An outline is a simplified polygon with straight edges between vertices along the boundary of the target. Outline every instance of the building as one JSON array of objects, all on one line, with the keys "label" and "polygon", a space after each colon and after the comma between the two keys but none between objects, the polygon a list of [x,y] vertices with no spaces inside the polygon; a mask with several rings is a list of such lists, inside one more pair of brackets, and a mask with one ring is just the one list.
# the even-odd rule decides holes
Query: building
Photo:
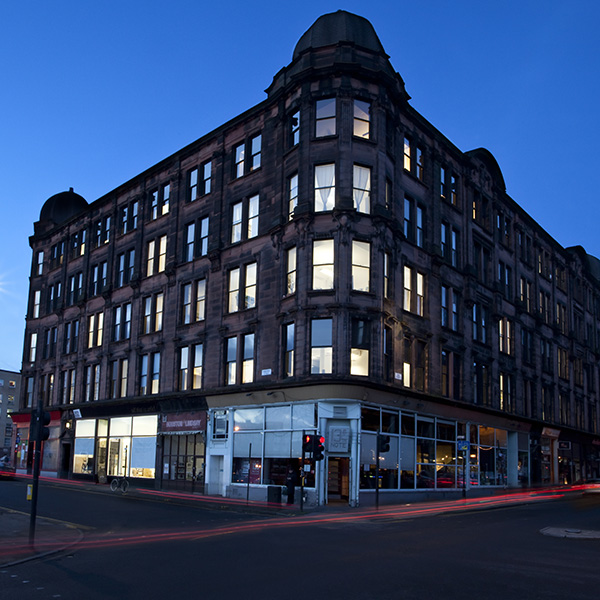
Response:
[{"label": "building", "polygon": [[[15,419],[22,440],[27,439],[28,415],[40,397],[52,412],[51,433],[42,472],[106,481],[121,474],[151,486],[203,490],[209,494],[266,499],[284,483],[288,467],[300,469],[303,431],[325,437],[325,459],[304,472],[308,503],[372,504],[378,485],[383,501],[460,494],[463,486],[470,491],[565,482],[598,475],[600,451],[598,412],[600,335],[600,262],[580,248],[562,248],[507,194],[500,166],[488,150],[460,151],[412,107],[401,76],[394,70],[370,22],[340,10],[320,17],[296,44],[291,63],[276,74],[262,102],[90,204],[72,190],[55,195],[44,203],[30,243],[33,255],[23,366],[21,409]],[[389,451],[378,450],[378,433],[389,437]]]},{"label": "building", "polygon": [[5,370],[0,370],[0,458],[7,455],[11,458],[11,465],[13,458],[14,451],[13,438],[13,422],[9,417],[11,413],[17,409],[20,395],[20,389],[21,375],[16,372]]}]

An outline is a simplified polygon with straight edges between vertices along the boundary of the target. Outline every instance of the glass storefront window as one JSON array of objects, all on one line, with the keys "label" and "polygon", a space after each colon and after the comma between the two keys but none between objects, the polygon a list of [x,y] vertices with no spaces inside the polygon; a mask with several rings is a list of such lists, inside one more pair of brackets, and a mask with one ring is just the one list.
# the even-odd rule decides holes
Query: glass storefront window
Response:
[{"label": "glass storefront window", "polygon": [[316,426],[316,413],[314,404],[310,404],[306,405],[292,405],[292,425],[294,430],[311,429]]},{"label": "glass storefront window", "polygon": [[76,437],[94,437],[96,432],[95,430],[96,426],[96,419],[87,419],[85,420],[76,420],[75,425],[76,423],[75,433]]},{"label": "glass storefront window", "polygon": [[74,445],[73,473],[82,474],[89,474],[93,473],[94,447],[95,442],[94,438],[76,438]]},{"label": "glass storefront window", "polygon": [[366,408],[364,406],[361,410],[361,429],[364,431],[380,431],[380,411],[377,409]]},{"label": "glass storefront window", "polygon": [[132,433],[134,436],[139,435],[151,435],[155,436],[157,433],[157,415],[149,415],[145,416],[139,416],[133,417]]},{"label": "glass storefront window", "polygon": [[398,413],[390,413],[383,411],[381,415],[381,431],[386,433],[395,434],[399,434],[399,417]]},{"label": "glass storefront window", "polygon": [[275,407],[266,407],[266,429],[270,430],[289,429],[291,428],[291,406],[275,406]]},{"label": "glass storefront window", "polygon": [[238,431],[263,429],[263,408],[252,408],[250,409],[238,409],[234,411],[234,431]]},{"label": "glass storefront window", "polygon": [[110,419],[110,433],[111,437],[116,437],[127,436],[131,435],[131,429],[132,417],[118,417]]}]

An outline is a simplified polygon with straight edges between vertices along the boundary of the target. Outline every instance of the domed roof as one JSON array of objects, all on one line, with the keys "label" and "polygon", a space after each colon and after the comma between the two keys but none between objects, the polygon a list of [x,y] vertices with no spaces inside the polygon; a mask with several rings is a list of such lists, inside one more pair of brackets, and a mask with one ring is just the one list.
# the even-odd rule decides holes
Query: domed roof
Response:
[{"label": "domed roof", "polygon": [[51,221],[57,224],[61,224],[67,221],[87,208],[89,203],[81,196],[73,191],[72,187],[67,191],[59,193],[49,198],[44,204],[40,213],[40,221]]},{"label": "domed roof", "polygon": [[372,25],[367,19],[346,11],[339,10],[336,12],[323,15],[305,32],[296,45],[293,55],[293,59],[297,58],[301,53],[310,48],[315,48],[333,45],[343,41],[352,42],[361,47],[377,52],[386,53]]}]

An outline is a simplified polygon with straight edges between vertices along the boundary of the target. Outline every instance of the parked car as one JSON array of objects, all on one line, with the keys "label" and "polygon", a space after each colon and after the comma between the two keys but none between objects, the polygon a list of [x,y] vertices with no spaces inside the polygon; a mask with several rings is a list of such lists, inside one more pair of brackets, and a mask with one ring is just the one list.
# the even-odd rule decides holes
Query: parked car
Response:
[{"label": "parked car", "polygon": [[10,465],[10,461],[8,456],[3,456],[0,460],[0,479],[14,479],[16,475],[16,468]]}]

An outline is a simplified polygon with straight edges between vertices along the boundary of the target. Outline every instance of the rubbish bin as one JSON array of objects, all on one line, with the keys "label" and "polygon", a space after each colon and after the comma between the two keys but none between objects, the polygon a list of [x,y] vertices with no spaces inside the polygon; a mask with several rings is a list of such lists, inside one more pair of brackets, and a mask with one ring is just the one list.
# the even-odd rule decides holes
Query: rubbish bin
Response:
[{"label": "rubbish bin", "polygon": [[282,490],[280,486],[268,486],[267,491],[267,499],[269,503],[277,504],[281,504],[282,494]]}]

